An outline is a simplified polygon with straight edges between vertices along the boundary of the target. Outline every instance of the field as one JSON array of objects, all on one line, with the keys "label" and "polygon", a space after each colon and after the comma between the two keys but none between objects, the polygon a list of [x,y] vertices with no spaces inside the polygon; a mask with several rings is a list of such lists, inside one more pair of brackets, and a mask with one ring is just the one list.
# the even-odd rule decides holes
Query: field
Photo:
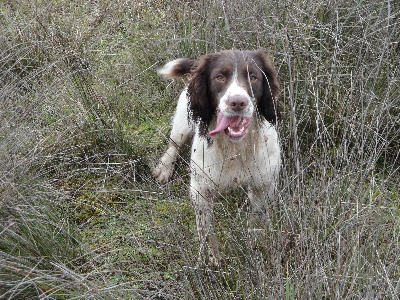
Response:
[{"label": "field", "polygon": [[[393,0],[281,1],[205,0],[193,1],[139,0],[69,1],[65,0],[35,1],[0,1],[0,299],[400,299],[400,3]],[[226,264],[216,270],[197,266],[198,248],[193,208],[188,195],[189,173],[188,152],[184,150],[172,182],[162,187],[151,177],[151,170],[167,146],[170,121],[178,96],[185,83],[160,79],[155,71],[169,60],[181,57],[197,58],[202,54],[227,49],[250,49],[267,48],[278,71],[281,86],[279,131],[283,161],[276,203],[269,210],[262,259],[246,246],[246,191],[241,188],[232,193],[222,193],[215,206],[218,236]]]}]

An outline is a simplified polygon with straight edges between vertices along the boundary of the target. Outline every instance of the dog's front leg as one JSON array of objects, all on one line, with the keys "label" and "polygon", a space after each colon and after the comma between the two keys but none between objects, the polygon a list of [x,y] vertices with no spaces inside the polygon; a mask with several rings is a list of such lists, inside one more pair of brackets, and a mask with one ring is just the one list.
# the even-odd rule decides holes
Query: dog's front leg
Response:
[{"label": "dog's front leg", "polygon": [[268,208],[273,205],[274,202],[275,192],[273,184],[269,184],[261,187],[249,187],[248,194],[250,204],[250,208],[248,218],[248,230],[250,241],[250,243],[254,249],[259,243],[264,244],[265,237],[267,226],[270,225],[269,218],[269,212]]},{"label": "dog's front leg", "polygon": [[220,262],[219,246],[217,238],[215,234],[213,222],[213,202],[214,194],[211,189],[200,189],[196,188],[196,183],[194,183],[195,186],[192,185],[191,190],[191,196],[195,209],[196,220],[197,230],[199,238],[200,246],[199,261],[203,253],[207,254],[206,255],[206,260],[209,265],[218,266]]},{"label": "dog's front leg", "polygon": [[193,133],[193,124],[189,121],[188,116],[188,112],[187,108],[188,102],[186,90],[184,90],[181,94],[179,98],[178,103],[175,114],[173,118],[169,144],[166,152],[161,158],[158,164],[153,171],[153,175],[160,183],[164,184],[168,182],[172,176],[174,169],[174,164],[177,159],[180,148],[192,137]]},{"label": "dog's front leg", "polygon": [[263,187],[250,187],[248,191],[248,195],[251,208],[249,212],[249,226],[248,226],[250,230],[255,230],[264,228],[267,210],[268,203],[272,200],[271,198],[273,194],[269,188]]}]

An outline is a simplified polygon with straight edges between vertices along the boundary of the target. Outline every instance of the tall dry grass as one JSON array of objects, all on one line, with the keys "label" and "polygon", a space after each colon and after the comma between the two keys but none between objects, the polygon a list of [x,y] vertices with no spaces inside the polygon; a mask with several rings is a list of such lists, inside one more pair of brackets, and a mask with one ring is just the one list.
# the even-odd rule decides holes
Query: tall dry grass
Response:
[{"label": "tall dry grass", "polygon": [[[400,290],[399,271],[399,96],[399,7],[396,1],[290,1],[252,3],[248,1],[157,1],[52,1],[48,2],[10,1],[1,3],[0,65],[0,205],[0,299],[283,299],[323,298],[328,299],[397,299]],[[172,183],[162,188],[151,178],[149,169],[164,149],[175,101],[183,82],[162,82],[153,71],[165,61],[179,57],[197,57],[201,54],[230,48],[255,49],[268,48],[280,75],[282,117],[279,127],[284,162],[280,178],[277,202],[269,211],[264,248],[256,255],[246,246],[246,194],[242,189],[233,194],[222,194],[216,206],[217,225],[226,265],[219,270],[196,269],[197,252],[193,212],[187,195],[188,183],[187,155],[183,155]]]}]

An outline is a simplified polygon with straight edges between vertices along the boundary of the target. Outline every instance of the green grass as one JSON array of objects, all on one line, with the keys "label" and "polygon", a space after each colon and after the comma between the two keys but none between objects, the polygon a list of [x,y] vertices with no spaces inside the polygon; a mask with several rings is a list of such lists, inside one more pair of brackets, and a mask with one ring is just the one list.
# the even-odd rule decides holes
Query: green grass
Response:
[{"label": "green grass", "polygon": [[[229,2],[112,1],[88,2],[59,0],[6,2],[0,4],[0,189],[0,299],[371,299],[397,299],[400,291],[399,230],[400,226],[399,121],[399,44],[400,37],[399,6],[395,1],[316,2],[296,1],[255,3],[238,0]],[[180,57],[196,58],[202,54],[231,48],[256,49],[261,47],[269,49],[280,76],[282,119],[279,126],[283,162],[276,205],[270,207],[264,245],[258,254],[251,251],[246,240],[246,193],[241,189],[229,194],[223,192],[216,205],[217,231],[226,265],[215,271],[197,266],[198,250],[194,214],[187,191],[189,182],[188,151],[183,152],[172,182],[162,187],[151,178],[151,169],[165,149],[171,116],[184,81],[162,81],[154,71],[168,60]]]}]

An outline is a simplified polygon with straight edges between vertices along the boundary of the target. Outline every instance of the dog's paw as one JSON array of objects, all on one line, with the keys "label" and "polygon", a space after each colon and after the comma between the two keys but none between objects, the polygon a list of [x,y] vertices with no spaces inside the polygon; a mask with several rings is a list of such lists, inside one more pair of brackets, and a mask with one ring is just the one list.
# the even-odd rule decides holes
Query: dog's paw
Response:
[{"label": "dog's paw", "polygon": [[174,170],[173,165],[163,163],[161,160],[160,162],[157,166],[153,171],[152,174],[155,179],[162,184],[166,184],[171,178]]}]

